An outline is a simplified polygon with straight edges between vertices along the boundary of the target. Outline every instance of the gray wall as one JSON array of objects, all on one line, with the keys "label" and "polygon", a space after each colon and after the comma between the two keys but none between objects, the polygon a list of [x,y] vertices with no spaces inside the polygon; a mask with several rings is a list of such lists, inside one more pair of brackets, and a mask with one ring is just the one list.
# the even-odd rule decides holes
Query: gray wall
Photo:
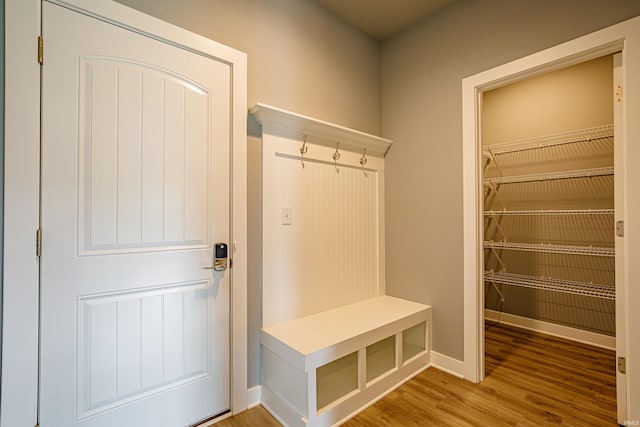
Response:
[{"label": "gray wall", "polygon": [[[382,44],[351,28],[309,0],[117,0],[126,4],[248,53],[248,107],[258,101],[353,128],[393,139],[395,143],[387,158],[386,171],[387,290],[390,294],[430,304],[434,307],[434,350],[457,359],[463,359],[462,191],[461,78],[468,76],[640,14],[640,1],[633,0],[461,0],[420,24]],[[249,193],[249,387],[259,383],[259,351],[257,331],[260,324],[260,256],[260,151],[258,138],[250,136],[248,143]],[[250,125],[250,135],[258,134],[256,128]]]},{"label": "gray wall", "polygon": [[389,294],[433,305],[433,347],[435,351],[459,360],[463,360],[463,248],[461,79],[640,14],[640,3],[636,0],[461,0],[436,15],[382,45],[382,135],[395,141],[386,161],[386,281]]},{"label": "gray wall", "polygon": [[[117,0],[122,3],[242,51],[248,54],[248,107],[260,102],[370,133],[380,134],[380,50],[378,42],[349,26],[310,0]],[[259,329],[261,322],[261,152],[258,125],[249,116],[248,161],[248,211],[249,256],[248,287],[248,387],[260,384]]]},{"label": "gray wall", "polygon": [[380,68],[379,43],[335,17],[311,0],[116,0],[119,2],[244,52],[248,54],[248,106],[261,102],[370,133],[380,134]]}]

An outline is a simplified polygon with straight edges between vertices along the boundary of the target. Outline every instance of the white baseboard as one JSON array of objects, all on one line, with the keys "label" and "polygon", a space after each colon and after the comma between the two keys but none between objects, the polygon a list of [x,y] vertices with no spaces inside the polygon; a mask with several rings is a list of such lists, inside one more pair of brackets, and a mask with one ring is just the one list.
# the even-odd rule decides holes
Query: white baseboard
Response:
[{"label": "white baseboard", "polygon": [[262,389],[261,385],[257,385],[247,390],[247,395],[248,409],[258,406],[261,404],[262,393]]},{"label": "white baseboard", "polygon": [[431,355],[431,366],[433,367],[460,378],[464,378],[463,371],[464,373],[464,362],[439,353],[432,350]]},{"label": "white baseboard", "polygon": [[493,310],[485,309],[485,319],[542,333],[594,346],[612,350],[616,350],[616,338],[610,336],[582,330],[552,323],[495,311]]}]

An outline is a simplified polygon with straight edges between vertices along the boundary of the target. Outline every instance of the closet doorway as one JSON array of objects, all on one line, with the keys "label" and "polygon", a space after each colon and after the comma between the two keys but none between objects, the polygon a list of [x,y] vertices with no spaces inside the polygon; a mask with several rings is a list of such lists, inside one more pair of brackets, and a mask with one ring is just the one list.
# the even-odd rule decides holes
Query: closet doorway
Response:
[{"label": "closet doorway", "polygon": [[[613,54],[602,57],[505,86],[483,93],[481,123],[484,243],[485,317],[535,329],[538,322],[548,322],[569,327],[564,333],[573,339],[615,349],[615,275]],[[563,334],[562,329],[542,331]]]},{"label": "closet doorway", "polygon": [[[615,90],[614,61],[620,61],[620,53],[604,56],[483,92],[480,122],[483,240],[484,315],[486,327],[498,329],[496,322],[528,329],[611,350],[610,367],[595,366],[602,362],[576,356],[571,363],[590,371],[603,370],[598,380],[614,385],[616,381],[613,357],[616,347],[616,213],[614,153],[621,148],[615,146],[614,125],[622,117],[615,117]],[[489,375],[500,363],[500,358],[491,357],[486,360],[485,374]],[[504,355],[520,338],[505,335]],[[501,340],[494,339],[485,346],[502,347]],[[532,360],[533,369],[543,372],[546,368]],[[608,397],[612,409],[615,414],[615,402]],[[521,328],[523,343],[528,333]],[[558,353],[558,365],[563,360]]]},{"label": "closet doorway", "polygon": [[464,356],[463,375],[471,381],[480,382],[484,377],[484,312],[485,308],[484,259],[484,232],[481,127],[483,93],[550,72],[566,68],[608,55],[614,55],[614,143],[614,220],[619,231],[615,234],[615,287],[616,383],[618,422],[640,419],[640,407],[632,405],[640,395],[640,375],[636,375],[634,366],[640,364],[640,341],[633,336],[631,325],[640,324],[640,312],[631,308],[640,304],[640,288],[632,285],[635,279],[640,276],[640,263],[628,262],[640,256],[640,229],[635,226],[635,218],[640,218],[640,193],[632,191],[630,183],[640,182],[640,146],[631,142],[640,139],[640,122],[631,119],[640,115],[640,61],[635,60],[640,56],[640,18],[635,18],[468,77],[462,80],[463,156],[464,308]]}]

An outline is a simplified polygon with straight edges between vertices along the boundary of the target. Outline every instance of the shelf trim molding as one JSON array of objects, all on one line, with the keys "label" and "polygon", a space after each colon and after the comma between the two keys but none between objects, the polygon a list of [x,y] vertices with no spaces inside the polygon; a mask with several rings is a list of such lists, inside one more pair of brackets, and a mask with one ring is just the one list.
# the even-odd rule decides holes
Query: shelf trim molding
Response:
[{"label": "shelf trim molding", "polygon": [[361,153],[366,149],[366,155],[384,157],[392,145],[394,141],[377,136],[296,113],[262,103],[258,103],[250,108],[249,113],[253,115],[261,126],[282,130],[286,132],[298,134],[302,143],[305,136],[307,137],[307,142],[334,148],[339,141],[339,149]]}]

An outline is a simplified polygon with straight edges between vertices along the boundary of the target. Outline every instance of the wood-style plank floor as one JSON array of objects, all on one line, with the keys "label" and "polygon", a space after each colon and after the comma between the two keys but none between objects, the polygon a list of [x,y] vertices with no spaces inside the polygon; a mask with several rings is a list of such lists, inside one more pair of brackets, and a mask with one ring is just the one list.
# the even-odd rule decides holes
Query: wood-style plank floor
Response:
[{"label": "wood-style plank floor", "polygon": [[[533,426],[553,425],[574,426],[616,426],[615,353],[610,351],[500,324],[487,324],[485,345],[486,355],[486,378],[481,384],[474,384],[433,368],[428,369],[391,393],[346,423],[346,427],[377,426]],[[281,425],[263,408],[258,407],[218,423],[219,427],[250,426],[277,426]]]}]

